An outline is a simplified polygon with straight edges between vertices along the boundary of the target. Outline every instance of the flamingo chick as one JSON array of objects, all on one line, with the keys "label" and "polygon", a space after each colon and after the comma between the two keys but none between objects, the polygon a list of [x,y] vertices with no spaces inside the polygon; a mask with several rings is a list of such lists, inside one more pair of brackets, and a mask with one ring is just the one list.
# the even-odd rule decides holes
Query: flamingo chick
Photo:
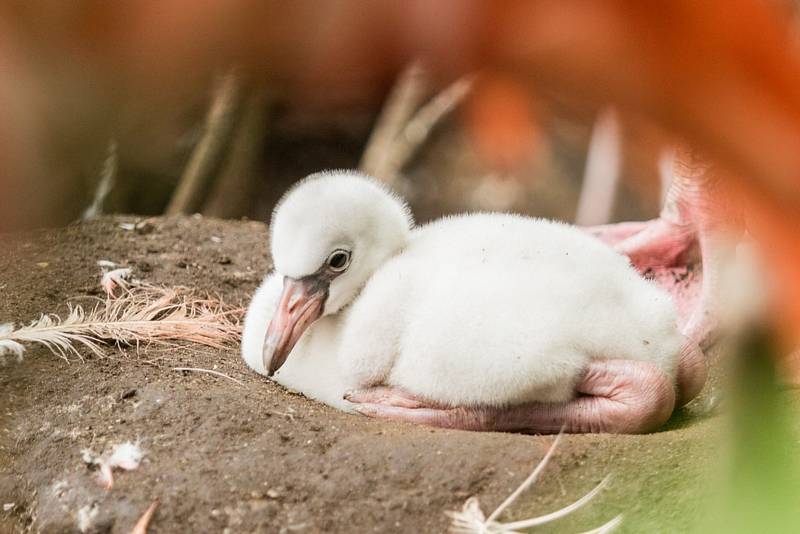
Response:
[{"label": "flamingo chick", "polygon": [[270,229],[274,269],[256,293],[246,316],[242,345],[243,357],[249,366],[283,384],[336,407],[375,416],[458,428],[552,432],[560,430],[634,432],[650,430],[663,423],[675,407],[677,379],[680,402],[697,393],[702,383],[683,384],[683,362],[703,359],[698,349],[678,332],[673,304],[668,295],[638,275],[623,256],[581,230],[560,223],[509,214],[472,214],[445,218],[415,229],[407,205],[372,179],[350,172],[312,174],[288,192],[277,206]]}]

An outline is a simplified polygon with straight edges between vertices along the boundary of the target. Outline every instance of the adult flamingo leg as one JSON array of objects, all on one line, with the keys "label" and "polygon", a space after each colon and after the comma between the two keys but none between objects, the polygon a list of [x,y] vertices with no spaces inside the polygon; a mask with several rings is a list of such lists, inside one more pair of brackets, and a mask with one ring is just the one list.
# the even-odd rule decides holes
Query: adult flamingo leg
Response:
[{"label": "adult flamingo leg", "polygon": [[[620,235],[637,228],[628,223],[590,228],[589,232],[629,257],[633,265],[645,275],[652,277],[674,295],[679,312],[683,312],[682,332],[704,348],[710,346],[716,338],[721,261],[720,252],[724,246],[719,242],[725,226],[741,217],[738,210],[722,187],[722,181],[718,171],[690,149],[682,148],[677,151],[672,181],[664,206],[658,219],[641,224],[640,228],[620,239]],[[694,265],[699,261],[702,265],[702,273],[698,273],[700,287],[698,292],[681,291],[673,285],[683,280],[671,277],[659,278],[659,274],[666,270]]]}]

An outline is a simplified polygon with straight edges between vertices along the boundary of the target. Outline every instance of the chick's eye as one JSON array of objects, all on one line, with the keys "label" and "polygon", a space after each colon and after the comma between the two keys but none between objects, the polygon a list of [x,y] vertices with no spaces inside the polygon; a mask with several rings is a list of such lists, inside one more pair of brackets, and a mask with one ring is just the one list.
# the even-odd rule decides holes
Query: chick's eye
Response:
[{"label": "chick's eye", "polygon": [[336,250],[328,257],[327,264],[330,269],[336,272],[340,272],[345,270],[349,266],[350,260],[350,254],[348,251],[340,250]]}]

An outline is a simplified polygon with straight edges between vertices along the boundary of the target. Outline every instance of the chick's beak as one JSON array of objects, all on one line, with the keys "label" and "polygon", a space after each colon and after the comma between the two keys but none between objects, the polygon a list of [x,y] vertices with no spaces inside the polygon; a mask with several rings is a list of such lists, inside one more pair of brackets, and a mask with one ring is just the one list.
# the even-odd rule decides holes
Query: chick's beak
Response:
[{"label": "chick's beak", "polygon": [[268,371],[268,376],[272,376],[285,362],[292,349],[305,331],[313,322],[321,316],[328,295],[329,281],[321,277],[312,275],[298,279],[285,277],[283,291],[276,311],[268,327],[263,347],[263,360],[264,366]]}]

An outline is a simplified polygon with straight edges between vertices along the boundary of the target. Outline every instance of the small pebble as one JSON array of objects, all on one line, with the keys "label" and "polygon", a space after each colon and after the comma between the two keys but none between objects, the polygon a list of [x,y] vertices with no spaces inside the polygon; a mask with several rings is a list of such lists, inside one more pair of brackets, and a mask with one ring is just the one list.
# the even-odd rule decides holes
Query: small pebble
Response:
[{"label": "small pebble", "polygon": [[145,235],[150,233],[154,231],[156,227],[152,219],[146,219],[136,223],[134,228],[137,233],[141,235]]},{"label": "small pebble", "polygon": [[3,504],[3,511],[5,512],[9,512],[14,509],[15,505],[15,503],[7,503]]}]

